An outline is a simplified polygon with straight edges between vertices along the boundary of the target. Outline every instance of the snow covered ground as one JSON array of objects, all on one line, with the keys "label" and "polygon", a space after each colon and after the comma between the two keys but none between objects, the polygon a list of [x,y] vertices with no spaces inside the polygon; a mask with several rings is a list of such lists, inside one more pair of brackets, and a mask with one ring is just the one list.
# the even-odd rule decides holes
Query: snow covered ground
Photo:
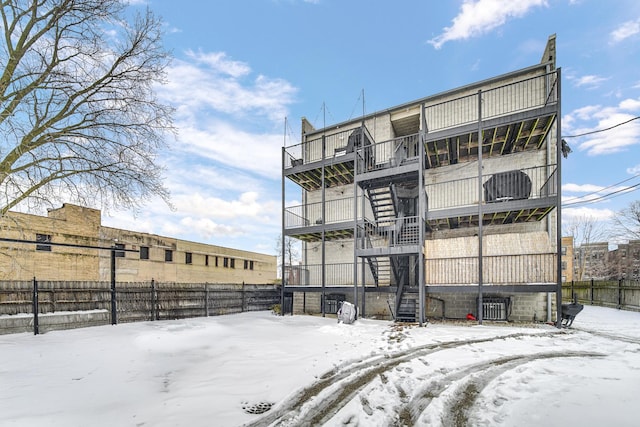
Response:
[{"label": "snow covered ground", "polygon": [[364,319],[352,325],[337,324],[336,319],[306,316],[278,317],[266,311],[196,319],[125,324],[46,333],[42,335],[20,334],[0,336],[0,425],[5,426],[343,426],[462,425],[485,426],[640,426],[637,405],[640,400],[640,313],[586,306],[568,331],[545,325],[525,326],[432,323],[423,328]]}]

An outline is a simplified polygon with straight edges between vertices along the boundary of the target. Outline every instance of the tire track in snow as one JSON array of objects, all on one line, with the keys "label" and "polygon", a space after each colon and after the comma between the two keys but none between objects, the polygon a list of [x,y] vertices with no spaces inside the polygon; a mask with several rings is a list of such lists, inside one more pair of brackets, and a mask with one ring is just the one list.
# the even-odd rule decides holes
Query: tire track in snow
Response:
[{"label": "tire track in snow", "polygon": [[[306,426],[320,425],[330,419],[344,406],[354,398],[367,385],[381,374],[394,368],[398,365],[420,356],[424,356],[437,352],[473,344],[486,343],[502,340],[526,337],[549,337],[548,333],[522,333],[517,333],[478,339],[448,341],[428,344],[389,354],[379,354],[364,361],[355,361],[334,369],[326,373],[317,381],[290,397],[288,401],[282,404],[274,406],[272,410],[257,420],[244,424],[244,427],[287,426],[287,425]],[[553,334],[564,333],[559,331]],[[335,394],[330,392],[336,390]]]},{"label": "tire track in snow", "polygon": [[573,331],[577,331],[586,333],[608,339],[616,341],[620,341],[632,344],[636,344],[640,345],[640,339],[638,338],[629,337],[625,336],[602,332],[594,331],[586,329],[576,328],[572,328]]},{"label": "tire track in snow", "polygon": [[525,364],[538,360],[558,358],[565,358],[604,357],[605,353],[566,351],[564,352],[550,352],[527,354],[499,358],[485,361],[481,363],[469,365],[465,367],[445,374],[428,382],[420,387],[422,391],[405,406],[400,408],[398,420],[395,427],[418,425],[419,418],[428,408],[432,401],[440,397],[442,393],[457,383],[456,387],[458,391],[452,399],[445,403],[444,412],[441,417],[442,425],[458,427],[467,426],[468,419],[478,395],[490,382],[502,374]]}]

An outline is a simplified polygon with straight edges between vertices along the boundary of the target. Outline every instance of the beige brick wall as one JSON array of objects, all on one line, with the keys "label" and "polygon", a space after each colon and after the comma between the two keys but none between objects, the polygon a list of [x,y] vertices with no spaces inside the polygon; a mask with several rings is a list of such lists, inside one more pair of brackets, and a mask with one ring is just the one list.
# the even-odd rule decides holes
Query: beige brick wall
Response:
[{"label": "beige brick wall", "polygon": [[[0,242],[0,279],[15,280],[29,280],[35,277],[43,278],[58,277],[62,280],[69,278],[71,280],[98,280],[98,250],[52,246],[50,251],[40,251],[32,244]],[[12,212],[0,219],[0,227],[3,237],[31,241],[35,241],[38,234],[50,236],[52,242],[82,245],[99,246],[103,245],[99,238],[100,211],[65,204],[62,208],[49,211],[49,217],[39,216]],[[66,277],[59,277],[64,273]]]},{"label": "beige brick wall", "polygon": [[[100,226],[100,211],[73,205],[65,204],[62,208],[50,211],[47,217],[17,213],[12,213],[0,219],[0,229],[5,237],[33,241],[37,234],[51,235],[51,242],[104,247],[109,248],[115,243],[125,244],[125,249],[140,250],[141,246],[149,249],[149,259],[141,259],[138,252],[125,252],[125,256],[116,258],[116,280],[123,282],[134,282],[155,280],[163,282],[190,283],[236,283],[269,284],[276,280],[276,256],[181,240],[173,238]],[[0,279],[13,280],[29,280],[36,277],[42,280],[75,280],[110,281],[110,250],[84,249],[51,245],[51,251],[37,251],[33,244],[0,242]],[[165,250],[172,251],[172,262],[165,261]],[[191,253],[191,263],[187,263],[187,253]]]}]

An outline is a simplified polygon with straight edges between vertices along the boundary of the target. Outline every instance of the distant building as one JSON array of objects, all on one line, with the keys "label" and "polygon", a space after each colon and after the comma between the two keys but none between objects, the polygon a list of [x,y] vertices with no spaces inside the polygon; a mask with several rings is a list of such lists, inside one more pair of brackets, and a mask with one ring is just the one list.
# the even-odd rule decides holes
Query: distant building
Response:
[{"label": "distant building", "polygon": [[595,242],[582,245],[574,249],[574,280],[580,281],[593,279],[600,280],[608,279],[610,275],[609,255],[608,242]]},{"label": "distant building", "polygon": [[569,236],[570,237],[562,237],[562,250],[561,254],[562,264],[562,282],[570,282],[574,280],[574,266],[574,254],[573,237]]},{"label": "distant building", "polygon": [[[244,283],[257,284],[274,283],[276,279],[276,256],[193,242],[152,234],[101,226],[101,214],[99,210],[64,203],[61,208],[50,210],[47,217],[11,212],[0,219],[0,236],[5,240],[0,242],[0,280],[30,280],[35,277],[42,280],[65,281],[109,281],[111,276],[111,250],[93,247],[126,249],[116,253],[116,276],[118,282],[137,282],[155,280],[161,282],[188,283]],[[19,243],[20,240],[38,243]]]},{"label": "distant building", "polygon": [[618,244],[617,249],[609,252],[609,261],[612,279],[640,280],[640,240],[632,240],[625,244]]}]

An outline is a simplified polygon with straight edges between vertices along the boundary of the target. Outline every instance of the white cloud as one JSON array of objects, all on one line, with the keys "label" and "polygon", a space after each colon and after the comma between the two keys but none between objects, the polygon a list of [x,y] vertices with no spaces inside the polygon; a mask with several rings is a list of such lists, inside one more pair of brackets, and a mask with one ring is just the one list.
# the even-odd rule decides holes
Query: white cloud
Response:
[{"label": "white cloud", "polygon": [[640,19],[636,19],[638,20],[627,21],[621,24],[620,26],[610,33],[610,39],[612,44],[617,43],[628,38],[640,33]]},{"label": "white cloud", "polygon": [[192,60],[196,64],[205,64],[212,71],[231,76],[236,78],[244,76],[251,72],[251,68],[246,63],[239,61],[231,60],[227,58],[226,53],[222,52],[195,52],[189,49],[186,53],[187,57]]},{"label": "white cloud", "polygon": [[453,18],[453,24],[449,27],[445,27],[443,33],[429,41],[436,49],[440,49],[447,41],[466,39],[487,33],[496,28],[505,24],[508,19],[513,18],[520,18],[529,12],[533,7],[548,6],[547,0],[521,0],[517,1],[509,0],[465,0],[461,6],[460,10],[457,16]]},{"label": "white cloud", "polygon": [[279,199],[279,185],[281,169],[282,125],[290,104],[294,101],[297,89],[284,80],[255,73],[248,63],[232,59],[223,52],[188,51],[168,69],[168,84],[159,88],[158,93],[162,100],[176,107],[175,125],[178,129],[178,138],[158,160],[168,171],[165,183],[171,193],[172,211],[160,201],[154,200],[144,206],[144,218],[115,217],[105,220],[112,226],[185,239],[257,251],[270,246],[280,230],[281,206]]},{"label": "white cloud", "polygon": [[603,77],[595,75],[586,75],[581,77],[576,77],[568,76],[569,79],[573,81],[576,87],[580,87],[597,88],[603,82],[608,80],[608,78]]},{"label": "white cloud", "polygon": [[578,184],[568,183],[563,185],[562,186],[562,191],[574,192],[578,193],[595,192],[601,191],[604,187],[596,185],[590,184]]},{"label": "white cloud", "polygon": [[218,119],[210,119],[210,123],[184,124],[180,130],[181,149],[194,155],[244,170],[271,178],[277,178],[281,172],[281,153],[280,148],[283,144],[283,136],[275,133],[256,134],[238,129],[232,124]]},{"label": "white cloud", "polygon": [[627,168],[626,172],[629,174],[633,175],[637,175],[640,174],[640,164],[638,164],[630,168]]},{"label": "white cloud", "polygon": [[199,218],[195,219],[191,217],[186,217],[181,220],[179,224],[186,228],[193,230],[206,239],[209,239],[221,236],[237,236],[245,234],[243,231],[235,227],[223,224],[219,224],[208,218]]},{"label": "white cloud", "polygon": [[179,206],[178,213],[185,215],[205,216],[209,218],[222,219],[251,218],[255,221],[266,222],[279,218],[279,204],[275,201],[260,202],[258,193],[249,191],[240,194],[237,198],[230,200],[226,200],[218,197],[204,196],[198,193],[192,194],[181,194],[176,197],[176,205]]},{"label": "white cloud", "polygon": [[631,111],[640,111],[640,99],[627,99],[622,101],[619,105],[620,108],[624,110]]},{"label": "white cloud", "polygon": [[578,208],[563,208],[562,213],[563,219],[569,220],[573,219],[586,218],[592,219],[597,221],[610,219],[615,216],[615,212],[610,209],[600,209],[585,207],[580,207]]},{"label": "white cloud", "polygon": [[250,80],[251,68],[245,63],[228,59],[223,52],[208,53],[188,51],[187,58],[192,61],[176,60],[168,70],[168,84],[161,87],[158,91],[162,97],[177,108],[177,119],[183,121],[195,121],[201,116],[212,112],[239,117],[250,117],[254,120],[256,115],[260,118],[272,121],[283,120],[287,113],[287,106],[293,102],[297,89],[285,80],[260,75]]},{"label": "white cloud", "polygon": [[624,99],[616,106],[605,107],[601,106],[589,106],[580,108],[567,115],[563,133],[567,135],[591,134],[568,141],[570,145],[581,151],[586,151],[588,155],[611,154],[627,150],[631,146],[640,144],[640,122],[633,120],[640,111],[640,99]]}]

